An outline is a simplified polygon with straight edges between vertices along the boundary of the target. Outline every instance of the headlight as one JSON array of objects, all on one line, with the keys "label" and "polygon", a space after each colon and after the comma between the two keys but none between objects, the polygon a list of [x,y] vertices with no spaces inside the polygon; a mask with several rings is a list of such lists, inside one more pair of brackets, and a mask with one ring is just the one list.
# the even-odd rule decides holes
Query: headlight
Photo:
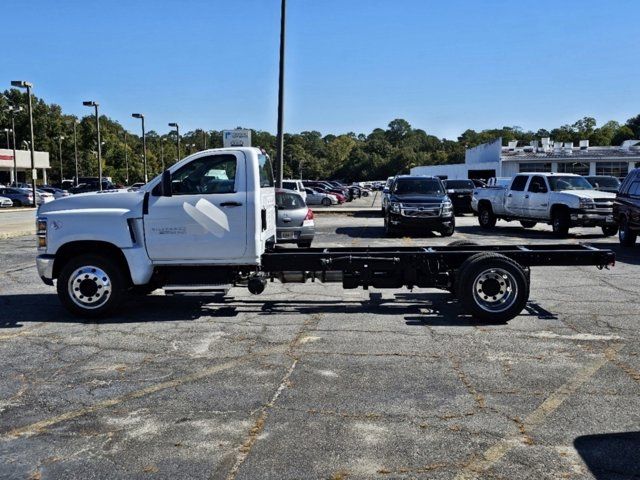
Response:
[{"label": "headlight", "polygon": [[452,203],[450,200],[446,200],[442,205],[442,213],[446,215],[447,214],[449,214],[453,212],[453,208]]},{"label": "headlight", "polygon": [[394,213],[400,213],[401,208],[401,204],[396,202],[392,202],[391,204],[390,202],[390,210]]},{"label": "headlight", "polygon": [[595,208],[595,204],[593,199],[591,198],[580,198],[579,201],[579,205],[581,209],[591,209]]},{"label": "headlight", "polygon": [[36,227],[37,243],[38,249],[45,249],[47,246],[47,219],[43,217],[38,217],[36,220]]}]

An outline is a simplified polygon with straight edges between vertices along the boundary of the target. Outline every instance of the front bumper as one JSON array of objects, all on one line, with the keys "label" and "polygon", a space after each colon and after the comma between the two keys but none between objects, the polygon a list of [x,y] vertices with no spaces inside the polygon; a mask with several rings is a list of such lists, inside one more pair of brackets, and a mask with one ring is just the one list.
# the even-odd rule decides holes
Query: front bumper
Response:
[{"label": "front bumper", "polygon": [[611,226],[616,225],[613,214],[613,211],[596,211],[585,209],[577,209],[570,212],[571,226],[589,227],[600,226]]},{"label": "front bumper", "polygon": [[53,285],[53,271],[55,256],[43,254],[44,255],[38,255],[36,259],[36,263],[38,274],[43,282],[48,285]]},{"label": "front bumper", "polygon": [[450,227],[454,221],[454,217],[452,216],[447,217],[435,216],[424,217],[414,216],[406,216],[390,212],[389,215],[389,221],[392,226],[402,228],[416,228],[430,230],[439,230],[446,227]]}]

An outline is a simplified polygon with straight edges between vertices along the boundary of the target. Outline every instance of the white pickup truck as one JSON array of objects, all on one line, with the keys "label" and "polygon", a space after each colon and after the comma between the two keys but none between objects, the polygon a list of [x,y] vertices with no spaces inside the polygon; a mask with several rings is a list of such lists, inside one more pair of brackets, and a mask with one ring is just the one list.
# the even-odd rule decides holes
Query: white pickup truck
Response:
[{"label": "white pickup truck", "polygon": [[590,227],[600,226],[605,236],[616,235],[617,229],[613,216],[613,205],[615,194],[595,190],[583,177],[574,174],[556,173],[523,173],[515,176],[508,187],[498,187],[478,188],[474,190],[472,200],[472,209],[477,212],[480,226],[484,228],[493,228],[499,218],[508,221],[518,220],[524,228],[531,228],[539,222],[550,223],[556,235],[565,236],[571,227],[579,226]]},{"label": "white pickup truck", "polygon": [[55,285],[61,302],[71,313],[85,317],[99,317],[112,312],[128,295],[149,293],[162,287],[167,295],[218,295],[240,285],[257,295],[264,290],[268,280],[284,282],[341,282],[344,288],[436,288],[450,291],[458,296],[463,311],[486,321],[505,321],[519,314],[525,306],[529,295],[530,267],[553,265],[595,265],[601,267],[612,265],[616,257],[611,251],[578,245],[480,246],[467,242],[435,247],[359,247],[287,249],[275,245],[276,232],[275,191],[270,158],[255,147],[205,150],[185,158],[136,191],[103,191],[61,198],[41,206],[37,219],[38,254],[36,262],[39,275],[46,284]]}]

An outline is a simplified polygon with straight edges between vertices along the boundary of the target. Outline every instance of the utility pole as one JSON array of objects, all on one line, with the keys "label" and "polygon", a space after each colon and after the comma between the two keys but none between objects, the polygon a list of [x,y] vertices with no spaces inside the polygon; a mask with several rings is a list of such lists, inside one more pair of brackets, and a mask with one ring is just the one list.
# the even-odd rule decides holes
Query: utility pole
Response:
[{"label": "utility pole", "polygon": [[126,178],[126,182],[128,186],[129,184],[129,174],[128,157],[127,136],[127,132],[125,129],[124,134],[125,154],[125,160]]},{"label": "utility pole", "polygon": [[281,0],[281,15],[280,38],[279,79],[278,102],[277,137],[277,152],[278,172],[277,187],[282,189],[283,175],[283,163],[284,135],[284,88],[285,44],[286,10],[286,0]]},{"label": "utility pole", "polygon": [[79,174],[78,165],[78,160],[77,137],[77,124],[79,123],[78,119],[74,119],[73,124],[74,146],[75,171],[75,180],[74,182],[75,186],[78,186],[78,178]]},{"label": "utility pole", "polygon": [[59,153],[60,173],[60,188],[62,188],[63,176],[63,168],[62,147],[62,142],[65,138],[64,136],[60,136],[58,137],[59,145]]},{"label": "utility pole", "polygon": [[28,108],[30,131],[30,148],[31,170],[32,197],[33,195],[34,206],[37,206],[36,176],[35,161],[35,144],[34,139],[33,116],[32,106],[31,89],[33,85],[32,83],[25,81],[11,81],[11,85],[20,88],[25,88],[28,96]]}]

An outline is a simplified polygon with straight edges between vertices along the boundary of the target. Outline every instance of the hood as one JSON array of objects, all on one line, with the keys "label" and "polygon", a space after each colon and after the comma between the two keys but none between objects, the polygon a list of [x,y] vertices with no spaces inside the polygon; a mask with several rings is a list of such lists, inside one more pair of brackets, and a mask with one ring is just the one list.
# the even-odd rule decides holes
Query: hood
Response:
[{"label": "hood", "polygon": [[441,202],[447,197],[444,195],[435,195],[431,194],[427,195],[422,195],[412,194],[402,195],[392,194],[388,200],[392,202],[411,203],[422,203],[437,202]]},{"label": "hood", "polygon": [[125,190],[106,190],[102,192],[92,192],[64,197],[56,199],[41,206],[38,213],[43,214],[75,210],[98,209],[122,209],[137,212],[141,212],[145,192],[141,191],[136,191],[132,192]]},{"label": "hood", "polygon": [[615,199],[616,194],[609,192],[594,190],[563,190],[556,193],[560,193],[570,195],[583,198],[600,199]]}]

